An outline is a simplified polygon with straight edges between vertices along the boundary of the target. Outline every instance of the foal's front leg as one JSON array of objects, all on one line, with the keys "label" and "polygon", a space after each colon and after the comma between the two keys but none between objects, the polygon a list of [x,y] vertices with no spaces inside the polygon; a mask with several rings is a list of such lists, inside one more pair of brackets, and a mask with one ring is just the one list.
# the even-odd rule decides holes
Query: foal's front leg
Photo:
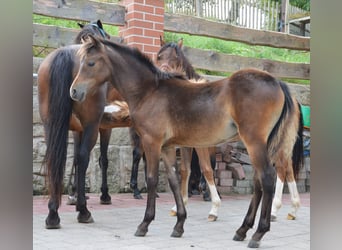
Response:
[{"label": "foal's front leg", "polygon": [[77,218],[79,223],[93,223],[94,221],[86,205],[85,190],[85,177],[89,162],[89,158],[90,152],[95,145],[98,133],[98,126],[94,125],[89,125],[85,127],[81,141],[80,149],[78,153],[78,157],[77,164],[78,162],[77,172],[78,170],[77,179],[77,190],[78,194],[76,207],[76,211],[80,211]]}]

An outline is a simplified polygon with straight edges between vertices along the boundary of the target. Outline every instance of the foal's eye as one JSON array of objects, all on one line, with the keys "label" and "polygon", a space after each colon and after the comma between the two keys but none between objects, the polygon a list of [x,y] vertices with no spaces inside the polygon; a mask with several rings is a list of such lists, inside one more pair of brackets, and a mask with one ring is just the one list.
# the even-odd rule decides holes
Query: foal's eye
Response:
[{"label": "foal's eye", "polygon": [[91,61],[92,62],[88,62],[88,66],[91,67],[93,67],[95,64],[95,62]]}]

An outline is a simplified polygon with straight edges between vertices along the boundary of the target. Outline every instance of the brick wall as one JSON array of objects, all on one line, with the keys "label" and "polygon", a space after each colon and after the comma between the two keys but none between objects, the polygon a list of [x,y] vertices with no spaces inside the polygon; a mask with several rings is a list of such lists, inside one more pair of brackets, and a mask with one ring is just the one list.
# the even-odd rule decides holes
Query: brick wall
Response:
[{"label": "brick wall", "polygon": [[119,36],[124,38],[124,41],[127,45],[136,47],[152,58],[154,60],[158,51],[160,47],[160,36],[163,36],[164,22],[164,1],[156,0],[123,0],[121,4],[126,6],[126,24],[124,27],[120,27],[119,32]]}]

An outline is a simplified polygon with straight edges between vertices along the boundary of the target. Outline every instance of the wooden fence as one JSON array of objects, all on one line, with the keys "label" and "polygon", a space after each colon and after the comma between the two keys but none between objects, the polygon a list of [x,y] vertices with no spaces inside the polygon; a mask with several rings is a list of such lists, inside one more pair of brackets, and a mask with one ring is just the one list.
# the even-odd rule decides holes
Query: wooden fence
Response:
[{"label": "wooden fence", "polygon": [[[205,20],[197,17],[166,13],[164,13],[164,31],[218,38],[229,41],[237,41],[253,45],[260,45],[278,48],[286,48],[295,50],[310,51],[310,38],[296,36],[276,32],[256,30],[238,27],[233,25]],[[310,65],[303,63],[288,63],[263,59],[258,59],[220,53],[208,49],[202,50],[188,47],[184,47],[184,52],[195,68],[216,71],[231,72],[248,67],[253,67],[265,70],[278,77],[302,79],[310,79]],[[117,4],[104,3],[80,0],[67,1],[67,5],[60,5],[56,0],[33,0],[33,13],[48,16],[77,21],[91,21],[99,19],[105,24],[116,26],[124,26],[127,21],[125,16],[126,8]],[[118,128],[113,130],[109,151],[110,164],[119,166],[109,172],[110,191],[115,192],[128,190],[131,165],[131,145],[127,128]],[[57,48],[71,43],[79,30],[33,23],[33,46],[53,48]],[[44,134],[38,111],[37,88],[34,80],[33,89],[33,157],[34,189],[40,190],[44,184],[42,180],[41,165],[42,159],[45,152]],[[100,167],[97,162],[99,154],[99,145],[97,144],[92,153],[89,166],[89,175],[87,181],[89,191],[98,192],[101,175]],[[296,89],[297,95],[303,104],[310,105],[310,90],[309,86],[291,85],[291,89]],[[160,190],[166,187],[167,179],[162,166],[159,186]],[[33,57],[33,72],[36,73],[42,58]],[[68,161],[68,166],[72,166],[72,146],[69,146]],[[138,183],[144,184],[144,174],[141,169]],[[116,41],[121,38],[113,36],[112,40]],[[66,172],[70,174],[71,170],[67,168]]]}]

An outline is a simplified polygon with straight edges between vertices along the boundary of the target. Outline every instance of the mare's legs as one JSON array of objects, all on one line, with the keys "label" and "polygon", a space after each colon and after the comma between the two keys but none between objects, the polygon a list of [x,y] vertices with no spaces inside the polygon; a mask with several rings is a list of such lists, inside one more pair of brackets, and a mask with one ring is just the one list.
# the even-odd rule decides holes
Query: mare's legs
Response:
[{"label": "mare's legs", "polygon": [[89,125],[84,128],[83,135],[81,139],[80,149],[78,153],[77,160],[78,164],[77,185],[77,190],[78,194],[77,198],[76,211],[80,211],[77,218],[79,223],[92,223],[93,221],[91,214],[87,208],[86,204],[85,189],[85,178],[87,167],[88,169],[90,151],[92,150],[96,142],[97,137],[98,133],[98,126]]},{"label": "mare's legs", "polygon": [[196,151],[198,155],[200,168],[208,184],[211,196],[212,202],[212,207],[209,213],[208,220],[211,221],[216,221],[217,219],[218,213],[218,209],[221,205],[221,201],[217,191],[214,179],[213,170],[210,161],[210,156],[208,148],[195,148]]},{"label": "mare's legs", "polygon": [[[143,199],[137,185],[138,173],[139,165],[140,161],[144,154],[142,146],[140,140],[140,138],[135,131],[131,128],[130,131],[131,139],[133,143],[133,160],[132,169],[131,173],[130,186],[133,190],[133,195],[135,199]],[[145,169],[146,167],[146,162],[145,164]]]},{"label": "mare's legs", "polygon": [[[261,212],[258,226],[256,231],[253,235],[247,247],[255,248],[259,247],[260,241],[266,232],[270,230],[270,223],[272,200],[274,192],[275,181],[276,175],[274,167],[270,163],[267,154],[266,144],[254,138],[254,142],[244,141],[251,159],[252,163],[256,170],[254,178],[254,193],[244,220],[241,226],[237,231],[233,239],[239,241],[241,241],[245,239],[247,231],[253,227],[257,210],[260,202],[262,198]],[[243,135],[240,130],[241,135]]]},{"label": "mare's legs", "polygon": [[[188,199],[188,186],[191,170],[190,163],[191,165],[192,154],[193,148],[186,148],[182,147],[184,148],[180,148],[181,156],[181,162],[179,172],[180,170],[181,184],[181,193],[184,205],[187,205]],[[177,205],[173,205],[175,206],[171,209],[170,215],[175,216],[177,215]]]},{"label": "mare's legs", "polygon": [[100,134],[100,152],[101,152],[99,160],[99,164],[101,168],[102,172],[102,181],[101,190],[100,203],[103,204],[111,204],[111,198],[108,192],[107,176],[108,164],[108,157],[107,155],[109,142],[111,134],[111,129],[101,129],[99,130]]}]

